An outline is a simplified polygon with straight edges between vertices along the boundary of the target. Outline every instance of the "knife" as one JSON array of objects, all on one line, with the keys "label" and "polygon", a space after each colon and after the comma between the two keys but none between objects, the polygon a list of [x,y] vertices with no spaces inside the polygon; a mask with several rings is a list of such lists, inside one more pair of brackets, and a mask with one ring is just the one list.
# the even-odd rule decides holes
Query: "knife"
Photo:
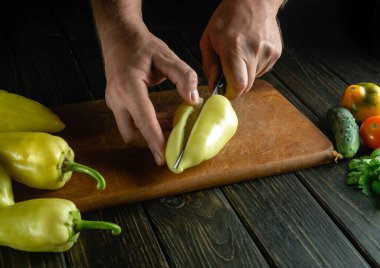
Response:
[{"label": "knife", "polygon": [[[224,95],[226,86],[225,88],[226,83],[225,78],[223,74],[221,74],[218,79],[212,92],[211,96],[217,94]],[[176,169],[177,169],[182,158],[184,153],[185,147],[181,150],[181,152],[178,157],[175,163],[173,168]]]}]

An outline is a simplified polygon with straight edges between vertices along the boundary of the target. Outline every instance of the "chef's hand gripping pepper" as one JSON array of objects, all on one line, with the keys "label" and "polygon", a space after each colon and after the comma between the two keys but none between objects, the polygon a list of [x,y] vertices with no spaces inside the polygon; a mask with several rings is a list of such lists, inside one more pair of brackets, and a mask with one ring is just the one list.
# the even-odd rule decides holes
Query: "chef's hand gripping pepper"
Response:
[{"label": "chef's hand gripping pepper", "polygon": [[0,209],[14,204],[14,200],[12,188],[12,184],[10,176],[2,166],[0,166]]},{"label": "chef's hand gripping pepper", "polygon": [[111,230],[113,234],[117,235],[121,233],[121,227],[113,223],[98,221],[86,221],[81,219],[81,215],[74,203],[66,199],[50,198],[44,199],[33,199],[15,204],[0,210],[0,245],[5,246],[24,251],[35,252],[61,252],[69,250],[77,240],[81,231],[91,229],[100,229]]},{"label": "chef's hand gripping pepper", "polygon": [[[191,106],[185,103],[181,104],[176,111],[173,122],[173,129],[168,139],[166,150],[166,158],[167,164],[170,170],[175,173],[181,173],[185,169],[195,166],[206,160],[210,159],[216,155],[234,135],[237,129],[238,119],[234,110],[229,100],[225,97],[221,95],[212,95],[203,106],[203,108]],[[174,165],[179,155],[183,148],[185,148],[182,159],[175,170]],[[198,117],[197,110],[201,109]]]},{"label": "chef's hand gripping pepper", "polygon": [[46,133],[38,132],[9,132],[5,133],[0,133],[0,163],[5,169],[13,180],[17,181],[30,187],[42,189],[48,189],[52,190],[61,188],[71,178],[73,170],[85,173],[93,177],[97,182],[97,188],[103,190],[106,184],[104,179],[101,174],[91,168],[74,162],[74,152],[63,138]]},{"label": "chef's hand gripping pepper", "polygon": [[19,95],[0,90],[0,112],[1,116],[0,121],[0,132],[27,131],[35,131],[51,133],[55,133],[64,129],[65,125],[55,113],[43,105],[35,101]]}]

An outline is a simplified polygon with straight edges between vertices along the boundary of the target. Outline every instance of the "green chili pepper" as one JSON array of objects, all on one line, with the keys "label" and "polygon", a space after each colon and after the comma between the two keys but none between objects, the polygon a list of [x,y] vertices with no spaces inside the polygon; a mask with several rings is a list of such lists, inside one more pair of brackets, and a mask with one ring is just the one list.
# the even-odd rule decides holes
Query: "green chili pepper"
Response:
[{"label": "green chili pepper", "polygon": [[0,166],[0,209],[14,204],[14,200],[12,188],[12,184],[10,176],[2,166]]},{"label": "green chili pepper", "polygon": [[97,180],[97,188],[101,190],[105,188],[105,181],[101,174],[91,168],[85,166],[74,162],[74,152],[63,138],[46,133],[38,132],[8,132],[6,133],[0,133],[0,163],[7,171],[12,179],[33,188],[46,189],[57,189],[63,187],[66,182],[70,179],[73,171],[83,172],[91,176]]},{"label": "green chili pepper", "polygon": [[51,133],[59,132],[65,128],[65,125],[56,114],[46,107],[38,102],[16,94],[9,93],[3,90],[0,90],[0,112],[1,116],[0,125],[0,132],[23,131],[37,131]]},{"label": "green chili pepper", "polygon": [[[181,173],[185,169],[195,166],[206,160],[211,158],[218,154],[225,145],[234,135],[237,129],[238,123],[238,118],[229,100],[225,97],[221,95],[212,95],[206,102],[202,108],[191,106],[185,103],[181,104],[176,111],[173,123],[173,129],[168,139],[166,150],[166,158],[167,164],[170,170],[175,173]],[[181,161],[175,170],[174,165],[183,148],[185,149]],[[201,109],[198,117],[198,109]]]},{"label": "green chili pepper", "polygon": [[43,199],[33,199],[18,203],[0,210],[0,245],[5,246],[24,251],[37,252],[61,252],[69,250],[77,240],[81,231],[88,229],[103,229],[110,230],[116,235],[121,234],[121,227],[113,223],[97,221],[85,221],[81,219],[81,215],[74,203],[65,199],[49,198]]}]

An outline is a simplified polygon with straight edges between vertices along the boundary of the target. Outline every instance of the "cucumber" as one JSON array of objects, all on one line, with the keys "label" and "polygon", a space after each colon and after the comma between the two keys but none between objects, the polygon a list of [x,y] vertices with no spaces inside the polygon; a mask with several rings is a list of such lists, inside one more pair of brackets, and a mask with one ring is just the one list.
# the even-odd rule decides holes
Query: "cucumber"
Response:
[{"label": "cucumber", "polygon": [[354,156],[357,152],[359,150],[360,144],[359,128],[353,116],[347,108],[341,107],[334,107],[327,110],[327,119],[335,138],[336,147],[337,151],[341,156],[338,158],[350,158]]}]

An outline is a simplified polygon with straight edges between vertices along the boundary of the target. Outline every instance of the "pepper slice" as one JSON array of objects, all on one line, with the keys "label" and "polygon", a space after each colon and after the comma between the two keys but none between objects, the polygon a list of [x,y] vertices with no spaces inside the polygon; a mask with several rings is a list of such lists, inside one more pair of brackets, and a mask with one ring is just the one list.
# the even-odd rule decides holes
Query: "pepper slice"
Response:
[{"label": "pepper slice", "polygon": [[[204,161],[213,157],[219,153],[225,145],[234,135],[237,129],[238,123],[238,119],[234,110],[229,100],[225,97],[221,95],[212,95],[205,103],[202,108],[193,106],[183,103],[177,108],[174,118],[173,125],[173,129],[168,139],[166,150],[166,158],[167,164],[170,170],[175,173],[181,173],[186,169],[197,165]],[[183,148],[184,148],[183,156],[177,168],[175,170],[174,165]],[[199,116],[196,115],[198,110],[200,110]]]},{"label": "pepper slice", "polygon": [[12,179],[33,188],[46,189],[60,189],[71,177],[73,171],[83,172],[93,177],[97,182],[97,188],[102,190],[106,187],[106,182],[100,173],[91,168],[74,162],[74,152],[63,138],[46,133],[38,132],[10,132],[6,133],[0,133],[0,162],[9,174]]},{"label": "pepper slice", "polygon": [[48,108],[40,103],[28,98],[2,90],[0,90],[0,112],[1,116],[0,125],[0,132],[27,131],[37,131],[51,133],[55,133],[64,129],[65,125],[58,116]]},{"label": "pepper slice", "polygon": [[81,231],[91,229],[100,229],[111,230],[113,234],[117,235],[121,233],[121,228],[116,224],[108,222],[98,221],[86,221],[81,219],[81,215],[74,203],[66,199],[52,198],[45,198],[43,199],[33,199],[18,203],[0,210],[0,245],[5,246],[24,251],[35,252],[61,252],[69,250],[75,243],[79,236]]},{"label": "pepper slice", "polygon": [[0,209],[14,204],[14,198],[12,188],[12,184],[10,176],[2,166],[0,166]]}]

